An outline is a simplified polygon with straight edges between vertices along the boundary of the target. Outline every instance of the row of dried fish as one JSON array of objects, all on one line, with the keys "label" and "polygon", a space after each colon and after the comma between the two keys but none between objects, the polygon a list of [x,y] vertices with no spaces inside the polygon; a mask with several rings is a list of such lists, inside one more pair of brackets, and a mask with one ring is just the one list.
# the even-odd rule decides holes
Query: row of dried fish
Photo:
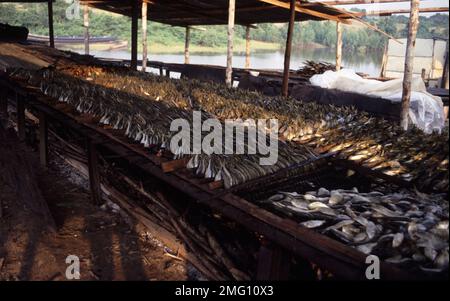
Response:
[{"label": "row of dried fish", "polygon": [[449,264],[449,211],[448,202],[444,195],[429,195],[405,191],[392,194],[385,194],[375,191],[367,193],[361,193],[355,188],[351,190],[329,190],[322,188],[317,191],[308,192],[304,194],[285,192],[279,193],[261,202],[298,219],[301,226],[309,228],[334,238],[366,254],[376,255],[390,263],[412,268],[419,268],[426,272],[442,272],[448,270]]},{"label": "row of dried fish", "polygon": [[244,120],[248,118],[259,119],[277,118],[280,126],[280,136],[285,140],[309,146],[323,153],[336,152],[342,157],[392,176],[399,176],[405,180],[413,182],[419,189],[432,189],[436,191],[448,191],[449,182],[448,163],[449,150],[448,145],[448,127],[440,134],[427,135],[416,129],[405,132],[396,124],[383,119],[371,117],[350,107],[338,107],[310,102],[304,103],[298,100],[264,96],[258,93],[239,89],[228,89],[223,84],[203,83],[193,80],[173,80],[149,74],[122,70],[118,72],[113,69],[106,69],[92,75],[91,80],[95,83],[113,89],[120,89],[139,96],[164,102],[168,105],[186,109],[194,108],[203,110],[222,120],[240,118]]},{"label": "row of dried fish", "polygon": [[306,78],[310,78],[315,75],[318,74],[322,74],[327,71],[332,70],[330,71],[335,71],[337,67],[333,64],[325,62],[317,62],[308,60],[303,63],[304,65],[296,71],[297,74],[302,76]]},{"label": "row of dried fish", "polygon": [[[146,147],[169,148],[171,139],[175,133],[170,131],[172,121],[181,118],[188,121],[191,126],[191,137],[193,137],[193,119],[192,110],[183,109],[175,106],[169,106],[166,102],[142,98],[138,95],[123,92],[118,89],[111,89],[56,71],[48,70],[33,72],[22,70],[17,70],[10,75],[26,81],[31,85],[39,87],[43,93],[62,102],[67,103],[76,108],[78,112],[90,114],[99,118],[99,122],[110,126],[114,129],[124,130],[126,136],[141,143]],[[217,180],[223,180],[226,188],[273,173],[283,168],[314,158],[314,154],[305,147],[289,143],[281,142],[278,145],[278,161],[273,165],[260,165],[260,159],[267,156],[262,154],[225,155],[219,154],[211,154],[191,155],[192,144],[176,146],[176,149],[170,149],[176,158],[191,156],[187,168],[194,169],[197,174]],[[201,112],[201,121],[213,117],[205,112]],[[245,136],[243,150],[249,150],[248,140]],[[221,152],[225,154],[225,144]]]}]

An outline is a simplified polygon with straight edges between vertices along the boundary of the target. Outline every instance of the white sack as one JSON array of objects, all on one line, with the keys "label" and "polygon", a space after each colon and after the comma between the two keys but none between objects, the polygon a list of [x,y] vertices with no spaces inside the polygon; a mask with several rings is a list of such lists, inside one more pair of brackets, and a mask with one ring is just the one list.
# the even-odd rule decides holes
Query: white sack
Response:
[{"label": "white sack", "polygon": [[[402,79],[396,79],[384,82],[375,80],[364,79],[351,70],[346,68],[336,72],[332,71],[327,71],[322,74],[314,75],[310,80],[311,84],[320,87],[330,89],[337,89],[343,91],[357,93],[391,100],[395,102],[401,102],[402,92]],[[424,82],[420,76],[414,76],[411,84],[412,88],[409,116],[412,122],[419,128],[428,133],[435,131],[441,132],[445,124],[443,103],[440,97],[434,96],[427,92]]]}]

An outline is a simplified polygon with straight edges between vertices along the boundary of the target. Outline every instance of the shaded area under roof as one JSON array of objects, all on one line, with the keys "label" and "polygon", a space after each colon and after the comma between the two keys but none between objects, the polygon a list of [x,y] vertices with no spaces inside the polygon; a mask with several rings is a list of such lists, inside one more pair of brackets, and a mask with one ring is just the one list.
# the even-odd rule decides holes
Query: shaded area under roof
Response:
[{"label": "shaded area under roof", "polygon": [[[224,25],[228,23],[228,0],[148,0],[148,16],[149,20],[176,26],[205,25]],[[289,21],[289,9],[280,6],[289,6],[289,0],[272,0],[268,1],[254,0],[236,0],[236,23],[242,25],[248,25],[256,23],[281,23]],[[303,12],[298,12],[296,16],[296,21],[315,20],[337,20],[338,16],[342,20],[343,11],[333,7],[323,5],[319,3],[314,3],[303,1],[297,1],[298,8],[308,10],[315,15]],[[92,7],[124,15],[131,17],[133,10],[132,4],[134,0],[81,0],[80,3],[88,3]],[[302,7],[302,3],[308,3],[307,6]],[[139,8],[139,16],[142,12]],[[143,1],[138,0],[139,4]],[[348,15],[343,18],[349,18]]]}]

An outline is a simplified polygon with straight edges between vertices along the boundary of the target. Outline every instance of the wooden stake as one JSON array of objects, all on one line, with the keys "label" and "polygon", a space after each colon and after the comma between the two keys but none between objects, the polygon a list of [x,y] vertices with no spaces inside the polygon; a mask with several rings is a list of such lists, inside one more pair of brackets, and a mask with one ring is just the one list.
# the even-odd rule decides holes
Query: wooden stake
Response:
[{"label": "wooden stake", "polygon": [[86,3],[84,6],[83,14],[84,32],[84,41],[85,55],[89,55],[90,52],[89,45],[89,7]]},{"label": "wooden stake", "polygon": [[143,49],[142,58],[142,72],[146,72],[147,64],[148,49],[147,42],[147,2],[143,0],[142,5],[142,45]]},{"label": "wooden stake", "polygon": [[98,162],[98,158],[97,147],[90,139],[87,143],[88,155],[88,163],[90,187],[92,196],[93,203],[96,205],[102,205],[101,183]]},{"label": "wooden stake", "polygon": [[233,55],[233,42],[234,36],[235,14],[235,4],[236,0],[229,0],[228,25],[228,42],[227,57],[226,78],[226,83],[228,87],[232,87],[233,81],[232,75],[233,75],[232,61]]},{"label": "wooden stake", "polygon": [[292,45],[292,41],[294,29],[295,19],[295,14],[296,0],[290,0],[290,18],[287,36],[286,45],[284,64],[284,72],[282,88],[282,95],[286,97],[288,96],[289,90],[289,84],[290,62]]},{"label": "wooden stake", "polygon": [[251,48],[250,33],[251,27],[248,25],[247,24],[246,31],[246,55],[245,68],[248,69],[249,69],[251,64],[250,61]]},{"label": "wooden stake", "polygon": [[188,26],[186,26],[185,41],[185,56],[184,63],[186,64],[190,64],[190,31],[190,27]]},{"label": "wooden stake", "polygon": [[402,104],[401,119],[401,125],[404,130],[408,130],[409,120],[410,99],[411,95],[411,82],[413,74],[414,52],[415,50],[416,36],[419,23],[419,0],[411,0],[411,9],[408,34],[406,50],[405,59],[405,66],[403,84]]},{"label": "wooden stake", "polygon": [[49,0],[48,3],[48,17],[49,35],[49,43],[50,47],[54,48],[55,47],[54,36],[54,31],[53,12],[53,0]]},{"label": "wooden stake", "polygon": [[39,115],[39,146],[40,162],[41,166],[45,168],[47,167],[48,159],[48,128],[47,119],[44,113],[40,112]]},{"label": "wooden stake", "polygon": [[18,132],[19,140],[23,142],[26,138],[25,123],[25,106],[24,102],[18,94],[16,94],[17,114],[17,120]]},{"label": "wooden stake", "polygon": [[138,37],[138,4],[136,0],[132,3],[131,35],[131,63],[130,65],[131,69],[135,70],[137,69]]},{"label": "wooden stake", "polygon": [[343,32],[342,23],[340,22],[336,22],[336,71],[338,71],[341,69],[342,63],[342,36]]}]

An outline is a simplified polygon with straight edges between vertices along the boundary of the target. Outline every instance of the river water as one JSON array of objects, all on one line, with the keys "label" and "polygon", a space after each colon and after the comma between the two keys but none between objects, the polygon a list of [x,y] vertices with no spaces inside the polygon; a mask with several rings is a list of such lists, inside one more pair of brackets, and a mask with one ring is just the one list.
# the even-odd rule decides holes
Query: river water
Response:
[{"label": "river water", "polygon": [[[376,53],[372,52],[364,53],[350,52],[343,51],[343,63],[344,67],[353,69],[358,72],[362,72],[374,76],[379,76],[381,67],[382,53]],[[298,48],[293,50],[291,57],[291,69],[295,70],[301,67],[306,60],[321,61],[335,63],[335,53],[334,49],[323,48],[319,49],[312,49]],[[257,69],[283,69],[284,59],[284,52],[280,51],[273,51],[273,52],[251,53],[251,67]],[[204,64],[226,66],[226,54],[191,54],[190,61],[193,64]],[[149,60],[166,62],[167,63],[184,63],[184,54],[157,54],[149,53]],[[122,59],[130,59],[130,52],[125,50],[114,50],[110,51],[92,51],[91,54],[98,57]],[[233,58],[233,67],[243,68],[245,64],[245,55],[237,54]]]}]

